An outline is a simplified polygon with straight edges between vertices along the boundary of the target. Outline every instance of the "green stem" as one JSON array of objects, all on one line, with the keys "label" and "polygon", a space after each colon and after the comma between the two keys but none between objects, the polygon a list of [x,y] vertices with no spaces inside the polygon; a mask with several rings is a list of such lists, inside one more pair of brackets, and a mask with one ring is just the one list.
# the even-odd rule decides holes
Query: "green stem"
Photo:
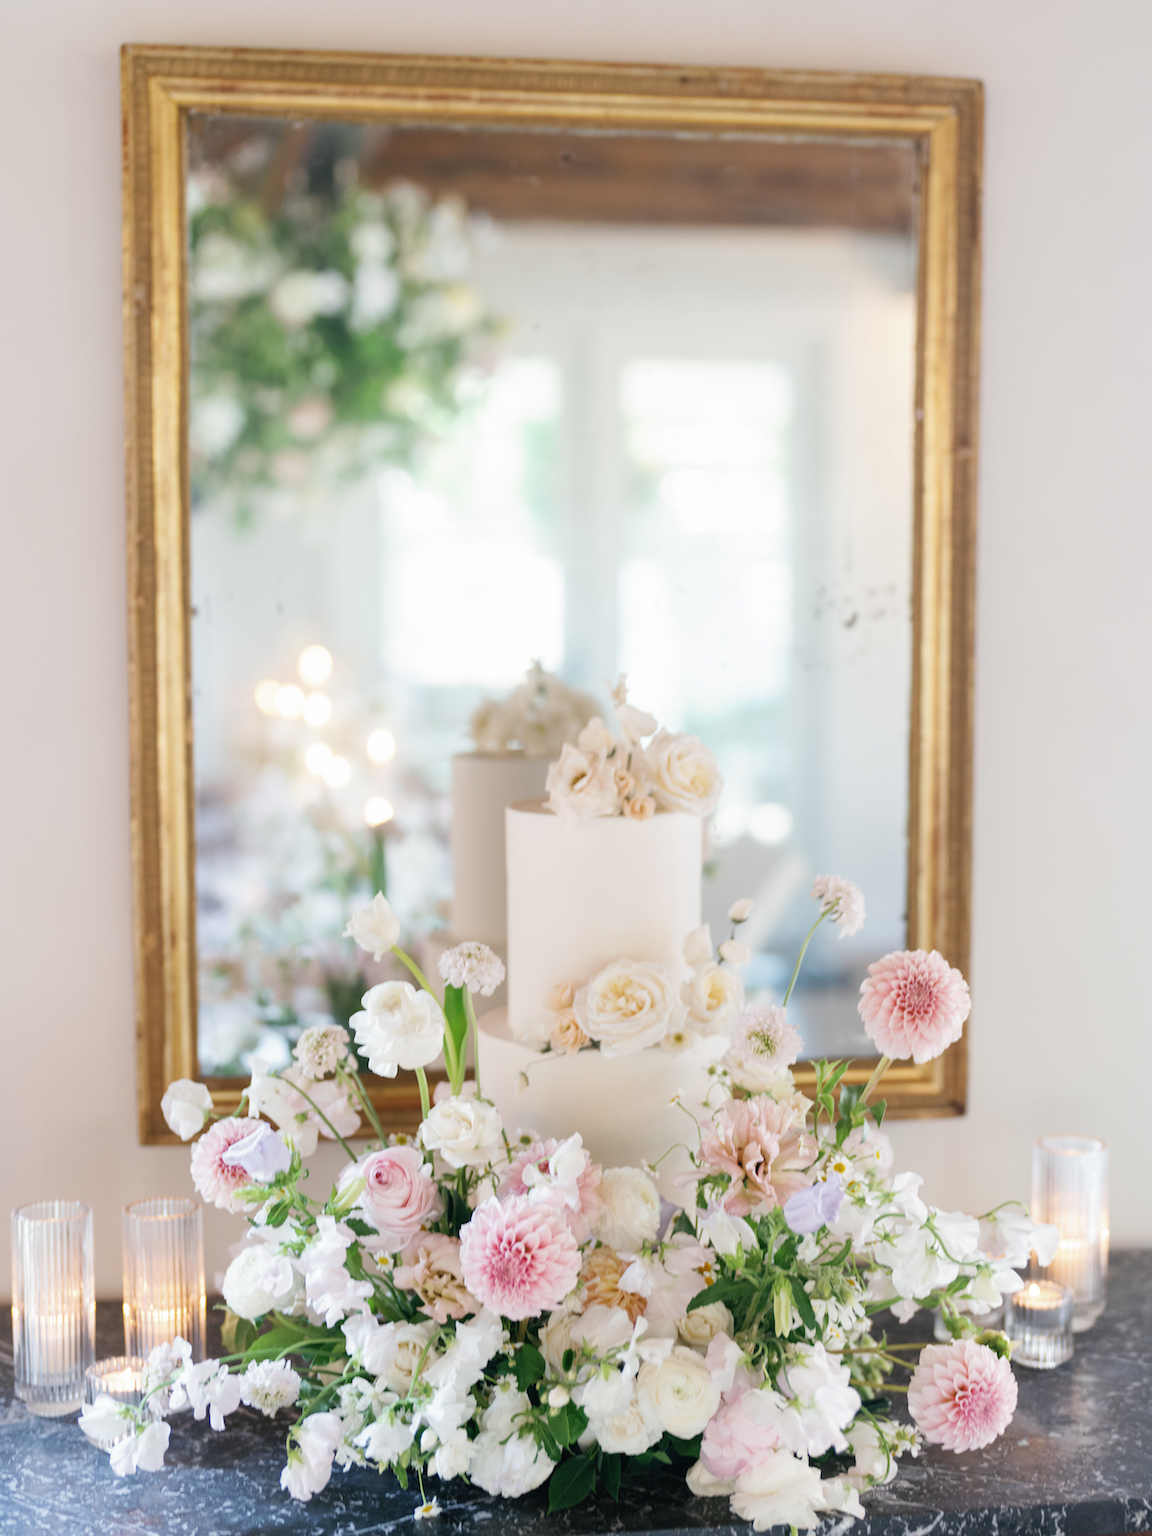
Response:
[{"label": "green stem", "polygon": [[341,1080],[350,1079],[381,1142],[386,1140],[381,1124],[369,1097],[357,1072],[353,1070],[347,1070],[341,1074]]},{"label": "green stem", "polygon": [[823,909],[810,929],[801,948],[786,992],[784,997],[782,1006],[786,1008],[796,982],[806,950],[817,928],[829,913],[828,909]]},{"label": "green stem", "polygon": [[422,1110],[422,1119],[427,1119],[430,1112],[430,1101],[427,1077],[422,1067],[416,1067],[415,1071],[420,1091]]},{"label": "green stem", "polygon": [[429,992],[435,1000],[436,995],[434,989],[428,979],[413,959],[398,946],[392,946],[392,952],[408,969],[423,989]]},{"label": "green stem", "polygon": [[478,1025],[472,999],[472,992],[466,987],[464,993],[465,1010],[473,1040],[474,1062],[474,1078],[476,1086],[476,1094],[477,1100],[483,1098],[481,1087],[479,1057],[480,1053]]},{"label": "green stem", "polygon": [[891,1058],[885,1055],[882,1056],[864,1089],[863,1093],[859,1101],[861,1108],[867,1103],[869,1098],[891,1063]]},{"label": "green stem", "polygon": [[336,1130],[329,1119],[306,1092],[294,1084],[289,1085],[303,1097],[331,1132],[332,1136],[338,1141],[353,1162],[357,1161],[356,1155],[348,1143]]}]

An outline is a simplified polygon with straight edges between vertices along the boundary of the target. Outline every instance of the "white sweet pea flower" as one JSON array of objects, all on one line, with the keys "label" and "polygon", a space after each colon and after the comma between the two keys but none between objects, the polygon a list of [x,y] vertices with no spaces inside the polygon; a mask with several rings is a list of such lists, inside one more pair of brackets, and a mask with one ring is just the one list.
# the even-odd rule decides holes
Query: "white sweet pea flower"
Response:
[{"label": "white sweet pea flower", "polygon": [[304,1275],[307,1301],[314,1310],[323,1315],[326,1327],[332,1328],[353,1311],[362,1312],[367,1310],[368,1299],[373,1295],[374,1289],[370,1281],[355,1281],[345,1266],[345,1254],[356,1238],[351,1229],[330,1215],[322,1214],[317,1218],[318,1234],[304,1249],[298,1262]]},{"label": "white sweet pea flower", "polygon": [[733,1217],[718,1206],[697,1224],[699,1235],[714,1251],[724,1257],[735,1258],[741,1250],[746,1253],[753,1251],[757,1246],[756,1234],[749,1223],[742,1218]]},{"label": "white sweet pea flower", "polygon": [[362,999],[364,1011],[354,1014],[350,1020],[357,1044],[367,1053],[370,1070],[384,1077],[396,1077],[398,1069],[410,1070],[430,1065],[440,1055],[443,1045],[443,1018],[436,1000],[426,991],[418,991],[407,981],[389,981],[372,987]]},{"label": "white sweet pea flower", "polygon": [[400,923],[383,894],[377,893],[370,907],[360,909],[354,912],[344,932],[344,937],[351,937],[359,947],[372,954],[375,960],[380,961],[398,942],[400,934]]},{"label": "white sweet pea flower", "polygon": [[255,1182],[268,1184],[278,1175],[287,1172],[291,1165],[291,1153],[283,1138],[264,1121],[257,1121],[252,1132],[229,1146],[220,1156],[221,1163],[228,1167],[239,1167]]},{"label": "white sweet pea flower", "polygon": [[852,1423],[861,1406],[859,1394],[850,1386],[850,1369],[828,1356],[822,1343],[796,1346],[794,1355],[779,1373],[776,1389],[765,1389],[766,1419],[776,1429],[782,1442],[797,1456],[821,1456],[831,1449],[841,1453],[849,1447],[843,1431]]},{"label": "white sweet pea flower", "polygon": [[720,944],[718,952],[721,959],[735,966],[745,966],[750,963],[752,956],[752,951],[746,944],[734,939],[730,939]]},{"label": "white sweet pea flower", "polygon": [[[889,1483],[897,1474],[896,1456],[888,1451],[881,1442],[878,1426],[861,1418],[846,1429],[846,1437],[855,1459],[853,1467],[847,1475],[847,1481],[858,1490]],[[885,1434],[895,1429],[894,1425],[881,1421]]]},{"label": "white sweet pea flower", "polygon": [[224,1276],[222,1291],[226,1305],[236,1316],[255,1322],[272,1311],[291,1311],[300,1287],[300,1276],[290,1258],[267,1243],[260,1242],[245,1248],[232,1260]]},{"label": "white sweet pea flower", "polygon": [[738,1476],[731,1500],[732,1513],[752,1522],[755,1531],[762,1532],[777,1526],[790,1526],[796,1529],[813,1529],[820,1523],[820,1515],[828,1509],[819,1469],[810,1466],[806,1456],[796,1456],[782,1449],[770,1452],[750,1471]]},{"label": "white sweet pea flower", "polygon": [[865,906],[863,894],[853,883],[837,876],[826,875],[817,877],[811,889],[811,897],[821,903],[821,911],[827,913],[839,927],[841,939],[855,935],[862,928],[865,918]]},{"label": "white sweet pea flower", "polygon": [[363,1449],[368,1460],[377,1464],[390,1465],[400,1458],[414,1443],[415,1431],[413,1424],[390,1415],[381,1417],[355,1437],[355,1443]]},{"label": "white sweet pea flower", "polygon": [[202,1421],[207,1414],[213,1431],[224,1431],[226,1414],[235,1412],[240,1405],[241,1393],[239,1378],[231,1374],[226,1364],[212,1359],[186,1365],[172,1392],[171,1407],[175,1411],[190,1405],[196,1421]]},{"label": "white sweet pea flower", "polygon": [[686,964],[694,970],[713,960],[713,944],[709,924],[705,923],[690,933],[685,939],[682,946],[682,953]]},{"label": "white sweet pea flower", "polygon": [[394,1323],[382,1323],[368,1311],[348,1317],[341,1326],[346,1339],[349,1358],[376,1377],[388,1375],[399,1350],[398,1325]]},{"label": "white sweet pea flower", "polygon": [[732,904],[727,913],[728,920],[735,924],[746,922],[750,916],[755,904],[751,898],[742,898]]},{"label": "white sweet pea flower", "polygon": [[92,1404],[86,1403],[82,1406],[79,1426],[85,1434],[98,1448],[108,1450],[119,1441],[129,1437],[133,1433],[135,1422],[132,1408],[101,1392]]},{"label": "white sweet pea flower", "polygon": [[111,1470],[118,1477],[134,1474],[137,1470],[158,1471],[163,1467],[165,1453],[168,1447],[170,1434],[170,1425],[163,1421],[154,1421],[134,1435],[120,1440],[110,1450]]},{"label": "white sweet pea flower", "polygon": [[503,1123],[493,1106],[475,1099],[457,1096],[434,1105],[419,1129],[419,1138],[425,1149],[439,1153],[446,1163],[454,1169],[486,1166],[492,1162],[501,1148]]},{"label": "white sweet pea flower", "polygon": [[205,1084],[187,1079],[179,1079],[170,1084],[161,1101],[162,1112],[169,1128],[185,1142],[203,1130],[213,1109],[211,1094]]},{"label": "white sweet pea flower", "polygon": [[315,1494],[321,1492],[330,1479],[333,1460],[343,1435],[343,1425],[338,1413],[326,1412],[313,1414],[305,1418],[290,1432],[287,1464],[281,1473],[281,1486],[295,1499],[306,1502]]}]

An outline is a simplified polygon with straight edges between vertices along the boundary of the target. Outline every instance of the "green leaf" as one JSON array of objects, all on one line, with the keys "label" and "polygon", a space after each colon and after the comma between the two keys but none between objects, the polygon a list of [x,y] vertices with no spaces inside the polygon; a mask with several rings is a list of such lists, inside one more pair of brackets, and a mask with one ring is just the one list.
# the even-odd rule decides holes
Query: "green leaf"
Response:
[{"label": "green leaf", "polygon": [[376,1235],[376,1229],[362,1219],[355,1217],[344,1217],[345,1224],[358,1236],[365,1237]]},{"label": "green leaf", "polygon": [[825,1086],[828,1090],[833,1090],[841,1081],[848,1069],[850,1061],[844,1061],[835,1064],[828,1077]]},{"label": "green leaf", "polygon": [[686,1235],[690,1237],[695,1237],[695,1229],[692,1222],[685,1212],[681,1210],[673,1223],[672,1232]]},{"label": "green leaf", "polygon": [[817,1330],[817,1323],[810,1299],[804,1288],[804,1284],[798,1276],[790,1275],[789,1278],[796,1307],[806,1327],[812,1330]]},{"label": "green leaf", "polygon": [[594,1459],[587,1456],[581,1456],[560,1463],[549,1480],[549,1513],[556,1513],[573,1507],[584,1501],[594,1491],[596,1478]]},{"label": "green leaf", "polygon": [[546,1363],[540,1351],[530,1343],[524,1342],[517,1347],[514,1362],[514,1370],[518,1388],[525,1393],[530,1386],[543,1379],[546,1372]]},{"label": "green leaf", "polygon": [[680,1456],[691,1461],[695,1461],[699,1459],[701,1451],[701,1436],[697,1436],[691,1440],[684,1440],[667,1433],[666,1437],[667,1441]]},{"label": "green leaf", "polygon": [[604,1490],[614,1501],[618,1501],[622,1467],[622,1456],[618,1454],[603,1454],[601,1460],[601,1479]]},{"label": "green leaf", "polygon": [[549,1425],[559,1445],[566,1447],[576,1443],[588,1425],[588,1418],[586,1413],[574,1403],[570,1402],[549,1418]]},{"label": "green leaf", "polygon": [[870,1111],[874,1118],[878,1129],[882,1124],[886,1109],[886,1100],[880,1100],[869,1106]]},{"label": "green leaf", "polygon": [[249,1348],[257,1336],[257,1327],[254,1322],[240,1317],[227,1308],[222,1325],[222,1342],[225,1353],[243,1355]]},{"label": "green leaf", "polygon": [[794,1261],[800,1240],[798,1236],[794,1235],[781,1244],[772,1261],[775,1266],[785,1270]]},{"label": "green leaf", "polygon": [[571,1369],[575,1358],[573,1350],[569,1348],[564,1351],[562,1358],[562,1369],[566,1375]]},{"label": "green leaf", "polygon": [[750,1281],[737,1278],[729,1278],[720,1280],[696,1294],[688,1304],[686,1311],[691,1312],[714,1302],[747,1301],[755,1294],[755,1287]]},{"label": "green leaf", "polygon": [[455,1048],[457,1058],[462,1061],[468,1032],[468,1021],[464,998],[464,989],[447,983],[445,987],[444,1012],[447,1028]]},{"label": "green leaf", "polygon": [[292,1205],[290,1201],[282,1201],[273,1206],[268,1213],[265,1223],[268,1227],[277,1228],[284,1224],[292,1210]]}]

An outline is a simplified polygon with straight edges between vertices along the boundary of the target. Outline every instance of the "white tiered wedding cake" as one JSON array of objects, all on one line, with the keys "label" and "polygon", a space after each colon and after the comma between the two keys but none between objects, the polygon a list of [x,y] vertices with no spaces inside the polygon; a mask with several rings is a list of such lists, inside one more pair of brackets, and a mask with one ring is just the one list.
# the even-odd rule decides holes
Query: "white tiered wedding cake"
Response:
[{"label": "white tiered wedding cake", "polygon": [[[696,738],[657,731],[654,719],[627,705],[620,690],[617,711],[623,734],[616,738],[599,719],[591,721],[548,769],[548,799],[515,804],[505,812],[508,901],[508,1010],[487,1015],[480,1024],[482,1086],[509,1130],[546,1127],[553,1137],[580,1133],[607,1164],[627,1164],[684,1139],[685,1123],[674,1097],[697,1114],[709,1085],[708,1067],[724,1053],[730,1021],[744,1001],[738,971],[713,957],[711,937],[700,925],[704,816],[714,809],[722,784],[714,757]],[[671,1174],[686,1163],[672,1159],[661,1169],[664,1192],[671,1193]]]}]

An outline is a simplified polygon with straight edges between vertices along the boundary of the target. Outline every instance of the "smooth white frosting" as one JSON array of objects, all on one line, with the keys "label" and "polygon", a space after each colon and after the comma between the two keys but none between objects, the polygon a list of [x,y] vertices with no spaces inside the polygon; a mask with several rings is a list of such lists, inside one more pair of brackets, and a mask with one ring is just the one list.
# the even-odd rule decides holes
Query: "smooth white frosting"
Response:
[{"label": "smooth white frosting", "polygon": [[453,757],[451,848],[453,863],[452,935],[457,941],[474,940],[502,950],[506,942],[507,892],[505,865],[505,810],[508,804],[543,794],[548,766],[547,759],[518,753],[495,754],[474,752]]},{"label": "smooth white frosting", "polygon": [[[688,974],[680,949],[687,934],[700,925],[703,840],[701,818],[684,813],[661,813],[642,823],[622,817],[599,817],[576,823],[553,814],[542,800],[510,805],[506,812],[508,991],[508,1021],[512,1037],[543,1043],[548,1039],[553,1016],[544,1005],[550,991],[557,983],[582,984],[607,965],[622,958],[660,962],[678,981]],[[591,1066],[606,1064],[594,1052]]]}]

